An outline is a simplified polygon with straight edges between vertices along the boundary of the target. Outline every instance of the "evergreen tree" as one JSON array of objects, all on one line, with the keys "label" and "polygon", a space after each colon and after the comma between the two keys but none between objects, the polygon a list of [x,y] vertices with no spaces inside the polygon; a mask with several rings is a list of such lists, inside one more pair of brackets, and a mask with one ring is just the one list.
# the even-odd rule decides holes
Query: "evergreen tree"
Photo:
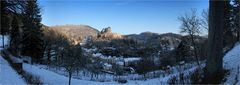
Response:
[{"label": "evergreen tree", "polygon": [[27,1],[26,7],[23,16],[23,25],[24,23],[23,30],[23,38],[22,43],[23,45],[22,54],[27,56],[31,56],[35,62],[39,62],[43,54],[43,34],[41,28],[42,26],[40,22],[41,22],[40,8],[39,8],[36,0],[29,0],[31,1]]},{"label": "evergreen tree", "polygon": [[2,36],[2,45],[4,48],[4,35],[8,34],[10,27],[10,17],[9,19],[10,12],[8,8],[10,5],[11,4],[4,0],[2,1],[1,2],[1,21],[0,19],[1,23],[0,33]]},{"label": "evergreen tree", "polygon": [[[26,2],[25,4],[25,1],[21,0],[23,1],[19,1],[5,0],[1,0],[1,27],[0,32],[3,36],[9,34],[11,33],[9,32],[13,32],[11,30],[13,29],[14,31],[16,27],[15,25],[15,28],[13,24],[17,25],[15,24],[18,22],[18,24],[20,20],[18,20],[18,19],[22,16],[18,16],[25,10],[23,10],[25,6]],[[1,38],[3,38],[2,40],[4,41],[4,37]],[[4,42],[1,44],[3,44],[4,47]],[[16,22],[15,22],[17,19],[18,21]],[[12,29],[11,28],[12,25]]]},{"label": "evergreen tree", "polygon": [[231,22],[233,19],[232,20],[233,11],[232,10],[233,8],[229,1],[227,1],[226,4],[226,8],[224,8],[224,14],[225,14],[224,18],[224,22],[223,35],[223,47],[230,46],[228,45],[232,45],[235,43],[231,41],[236,38],[232,38],[234,37],[232,29],[234,27],[231,26]]},{"label": "evergreen tree", "polygon": [[233,17],[233,28],[236,32],[237,30],[237,40],[240,41],[240,0],[233,0],[233,7],[232,5],[233,15],[232,13]]},{"label": "evergreen tree", "polygon": [[22,38],[21,35],[22,37],[21,32],[21,28],[19,26],[19,21],[16,16],[13,18],[12,25],[12,27],[10,33],[10,46],[12,51],[10,52],[15,52],[13,53],[19,55],[20,53],[19,54],[20,50],[19,52],[21,44],[20,42]]},{"label": "evergreen tree", "polygon": [[186,61],[186,62],[190,59],[187,59],[191,56],[190,53],[190,46],[186,44],[188,43],[184,40],[183,41],[182,40],[176,49],[176,60],[177,62]]}]

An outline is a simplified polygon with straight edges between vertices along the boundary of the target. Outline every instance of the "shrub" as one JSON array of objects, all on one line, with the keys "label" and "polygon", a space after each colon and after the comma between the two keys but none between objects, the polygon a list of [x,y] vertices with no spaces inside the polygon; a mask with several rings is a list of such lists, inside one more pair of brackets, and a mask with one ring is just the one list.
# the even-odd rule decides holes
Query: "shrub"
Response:
[{"label": "shrub", "polygon": [[177,84],[177,77],[176,76],[172,76],[172,78],[168,80],[168,84],[172,85]]},{"label": "shrub", "polygon": [[201,69],[196,69],[198,70],[194,71],[195,72],[190,75],[190,80],[192,84],[198,84],[202,82],[203,76],[202,75],[204,74],[201,73]]},{"label": "shrub", "polygon": [[128,80],[124,79],[121,78],[117,80],[119,84],[120,83],[127,83],[127,81]]},{"label": "shrub", "polygon": [[30,73],[24,71],[23,74],[23,76],[28,84],[31,85],[43,85],[42,80],[41,82],[40,77],[33,75]]}]

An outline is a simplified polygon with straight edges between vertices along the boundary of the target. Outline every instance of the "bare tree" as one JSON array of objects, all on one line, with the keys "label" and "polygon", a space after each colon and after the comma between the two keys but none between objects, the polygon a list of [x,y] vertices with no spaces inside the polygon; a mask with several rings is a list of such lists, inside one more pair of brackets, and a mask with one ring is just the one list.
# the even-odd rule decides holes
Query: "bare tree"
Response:
[{"label": "bare tree", "polygon": [[190,36],[190,40],[193,47],[193,49],[194,55],[196,59],[199,66],[200,66],[199,61],[198,55],[197,52],[198,48],[197,50],[197,44],[196,46],[195,40],[196,36],[201,33],[201,21],[199,17],[197,15],[197,11],[193,9],[188,13],[186,13],[178,18],[181,23],[180,31],[181,33],[185,33]]},{"label": "bare tree", "polygon": [[209,21],[209,17],[208,19],[209,14],[209,10],[207,9],[208,10],[203,10],[201,16],[202,14],[201,25],[207,32],[209,28],[208,29]]},{"label": "bare tree", "polygon": [[[47,64],[50,64],[51,62],[51,58],[55,56],[56,58],[59,51],[60,53],[61,48],[68,46],[71,43],[69,42],[68,41],[68,37],[62,33],[59,32],[49,28],[45,28],[43,31],[44,36],[43,40],[44,40],[43,46],[44,52],[44,57],[47,57]],[[55,55],[53,54],[54,52],[55,54]]]},{"label": "bare tree", "polygon": [[68,73],[69,77],[69,82],[68,84],[70,85],[71,83],[72,74],[85,66],[85,62],[86,60],[84,58],[81,47],[80,45],[74,46],[70,45],[72,46],[69,46],[65,48],[64,47],[63,56],[59,59],[58,64],[59,66],[65,68],[65,69]]}]

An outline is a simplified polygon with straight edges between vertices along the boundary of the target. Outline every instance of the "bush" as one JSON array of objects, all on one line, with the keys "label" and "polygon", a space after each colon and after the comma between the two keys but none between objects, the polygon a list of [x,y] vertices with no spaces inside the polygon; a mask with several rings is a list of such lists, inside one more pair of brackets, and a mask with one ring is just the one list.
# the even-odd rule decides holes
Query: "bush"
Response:
[{"label": "bush", "polygon": [[192,84],[198,84],[202,82],[203,76],[202,75],[204,74],[201,73],[201,69],[196,69],[198,70],[194,71],[194,73],[190,75],[190,79]]},{"label": "bush", "polygon": [[117,79],[118,83],[127,83],[127,80],[125,79],[118,79],[118,81]]},{"label": "bush", "polygon": [[43,84],[40,79],[40,77],[33,75],[30,73],[24,71],[23,74],[23,76],[28,84],[31,85],[43,85]]},{"label": "bush", "polygon": [[144,75],[148,72],[153,71],[155,68],[154,62],[149,59],[145,59],[147,58],[143,59],[139,62],[138,62],[137,66],[138,64],[136,71],[138,74],[144,74]]},{"label": "bush", "polygon": [[172,85],[177,84],[177,78],[178,77],[174,76],[169,80],[168,79],[168,84]]}]

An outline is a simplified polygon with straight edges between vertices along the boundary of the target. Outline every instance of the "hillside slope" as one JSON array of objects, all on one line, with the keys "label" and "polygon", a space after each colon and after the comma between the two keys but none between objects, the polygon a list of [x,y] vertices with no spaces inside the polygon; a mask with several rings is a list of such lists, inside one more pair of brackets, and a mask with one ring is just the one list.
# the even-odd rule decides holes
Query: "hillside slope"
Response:
[{"label": "hillside slope", "polygon": [[56,25],[58,26],[54,26],[48,27],[54,30],[58,31],[65,34],[71,38],[77,43],[81,42],[83,39],[90,36],[95,37],[98,35],[99,31],[96,29],[90,26],[86,25]]},{"label": "hillside slope", "polygon": [[5,61],[1,55],[0,57],[0,85],[27,85],[25,81],[24,82],[23,77],[22,79],[20,75],[18,75],[18,73],[13,69],[12,69],[8,62],[6,60]]},{"label": "hillside slope", "polygon": [[240,69],[240,44],[237,45],[225,55],[223,59],[224,63],[224,68],[229,70],[230,72],[230,74],[226,77],[227,81],[223,84],[232,85],[240,85],[240,73],[239,75]]}]

